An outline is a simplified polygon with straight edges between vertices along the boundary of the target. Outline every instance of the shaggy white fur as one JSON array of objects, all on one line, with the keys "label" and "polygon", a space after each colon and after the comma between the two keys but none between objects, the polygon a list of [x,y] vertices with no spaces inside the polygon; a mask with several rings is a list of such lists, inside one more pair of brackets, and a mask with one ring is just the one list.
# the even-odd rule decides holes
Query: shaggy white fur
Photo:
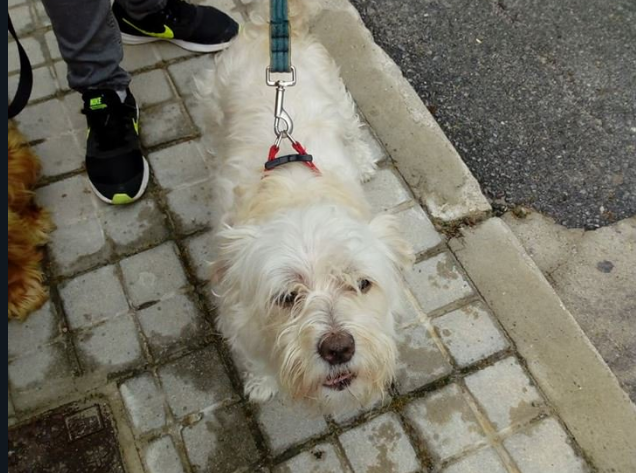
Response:
[{"label": "shaggy white fur", "polygon": [[[292,28],[292,62],[297,69],[298,83],[286,91],[285,107],[295,122],[294,137],[305,145],[321,172],[317,174],[299,163],[287,164],[264,175],[263,166],[274,138],[273,127],[274,89],[265,85],[265,69],[268,64],[267,1],[255,4],[249,22],[227,50],[217,56],[214,68],[197,80],[200,99],[209,105],[211,127],[209,134],[214,150],[214,222],[218,222],[212,282],[219,299],[219,327],[248,373],[245,389],[251,401],[265,401],[278,392],[330,412],[368,405],[383,396],[394,375],[396,352],[394,337],[394,315],[401,302],[401,268],[410,264],[413,255],[391,216],[381,215],[374,218],[364,197],[360,182],[371,177],[375,168],[371,150],[362,138],[360,121],[331,57],[308,31],[307,20],[316,3],[291,0],[289,5]],[[335,363],[327,359],[321,345],[333,334],[353,337],[354,346],[346,346],[352,356]],[[283,147],[281,155],[294,152]]]}]

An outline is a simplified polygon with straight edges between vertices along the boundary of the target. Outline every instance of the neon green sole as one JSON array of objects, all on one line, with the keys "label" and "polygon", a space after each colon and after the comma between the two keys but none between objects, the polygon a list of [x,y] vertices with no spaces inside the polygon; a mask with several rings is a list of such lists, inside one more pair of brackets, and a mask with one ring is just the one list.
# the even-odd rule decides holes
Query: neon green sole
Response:
[{"label": "neon green sole", "polygon": [[134,200],[126,194],[115,194],[112,199],[112,204],[117,205],[123,205],[132,203]]}]

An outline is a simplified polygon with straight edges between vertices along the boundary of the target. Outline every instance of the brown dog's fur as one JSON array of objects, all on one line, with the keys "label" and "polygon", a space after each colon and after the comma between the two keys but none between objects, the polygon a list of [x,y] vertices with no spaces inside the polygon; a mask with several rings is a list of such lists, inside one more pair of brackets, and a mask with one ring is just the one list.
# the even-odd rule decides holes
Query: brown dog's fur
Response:
[{"label": "brown dog's fur", "polygon": [[9,122],[8,129],[8,319],[24,319],[30,313],[38,308],[47,300],[48,294],[42,283],[43,277],[40,265],[43,251],[38,247],[46,243],[52,224],[47,212],[35,204],[33,189],[37,181],[40,169],[39,161],[13,123]]}]

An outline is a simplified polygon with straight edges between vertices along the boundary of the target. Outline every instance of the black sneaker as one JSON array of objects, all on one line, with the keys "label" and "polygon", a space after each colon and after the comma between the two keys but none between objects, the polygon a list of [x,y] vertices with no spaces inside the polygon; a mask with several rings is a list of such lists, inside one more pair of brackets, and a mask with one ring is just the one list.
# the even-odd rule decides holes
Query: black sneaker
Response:
[{"label": "black sneaker", "polygon": [[149,166],[141,152],[138,131],[138,108],[134,98],[128,89],[126,98],[123,103],[116,91],[105,89],[94,89],[83,94],[84,106],[82,112],[86,115],[88,127],[86,157],[86,169],[92,189],[102,201],[112,204],[127,204],[133,202],[142,196],[147,186],[149,178]]},{"label": "black sneaker", "polygon": [[210,6],[192,5],[183,0],[168,0],[166,6],[158,12],[149,15],[140,20],[132,19],[117,1],[113,4],[113,13],[118,22],[122,37],[122,41],[126,44],[140,44],[162,40],[168,41],[188,50],[198,52],[212,52],[221,50],[227,47],[230,41],[238,32],[238,24],[226,14]]}]

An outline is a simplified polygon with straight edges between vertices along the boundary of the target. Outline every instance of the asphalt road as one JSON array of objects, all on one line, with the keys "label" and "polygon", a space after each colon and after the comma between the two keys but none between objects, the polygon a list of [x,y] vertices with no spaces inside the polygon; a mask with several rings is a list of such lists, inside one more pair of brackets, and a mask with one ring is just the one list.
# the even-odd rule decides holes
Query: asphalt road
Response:
[{"label": "asphalt road", "polygon": [[395,60],[443,129],[497,208],[518,205],[527,206],[553,217],[567,227],[597,228],[636,214],[636,0],[352,0],[378,43]]}]

